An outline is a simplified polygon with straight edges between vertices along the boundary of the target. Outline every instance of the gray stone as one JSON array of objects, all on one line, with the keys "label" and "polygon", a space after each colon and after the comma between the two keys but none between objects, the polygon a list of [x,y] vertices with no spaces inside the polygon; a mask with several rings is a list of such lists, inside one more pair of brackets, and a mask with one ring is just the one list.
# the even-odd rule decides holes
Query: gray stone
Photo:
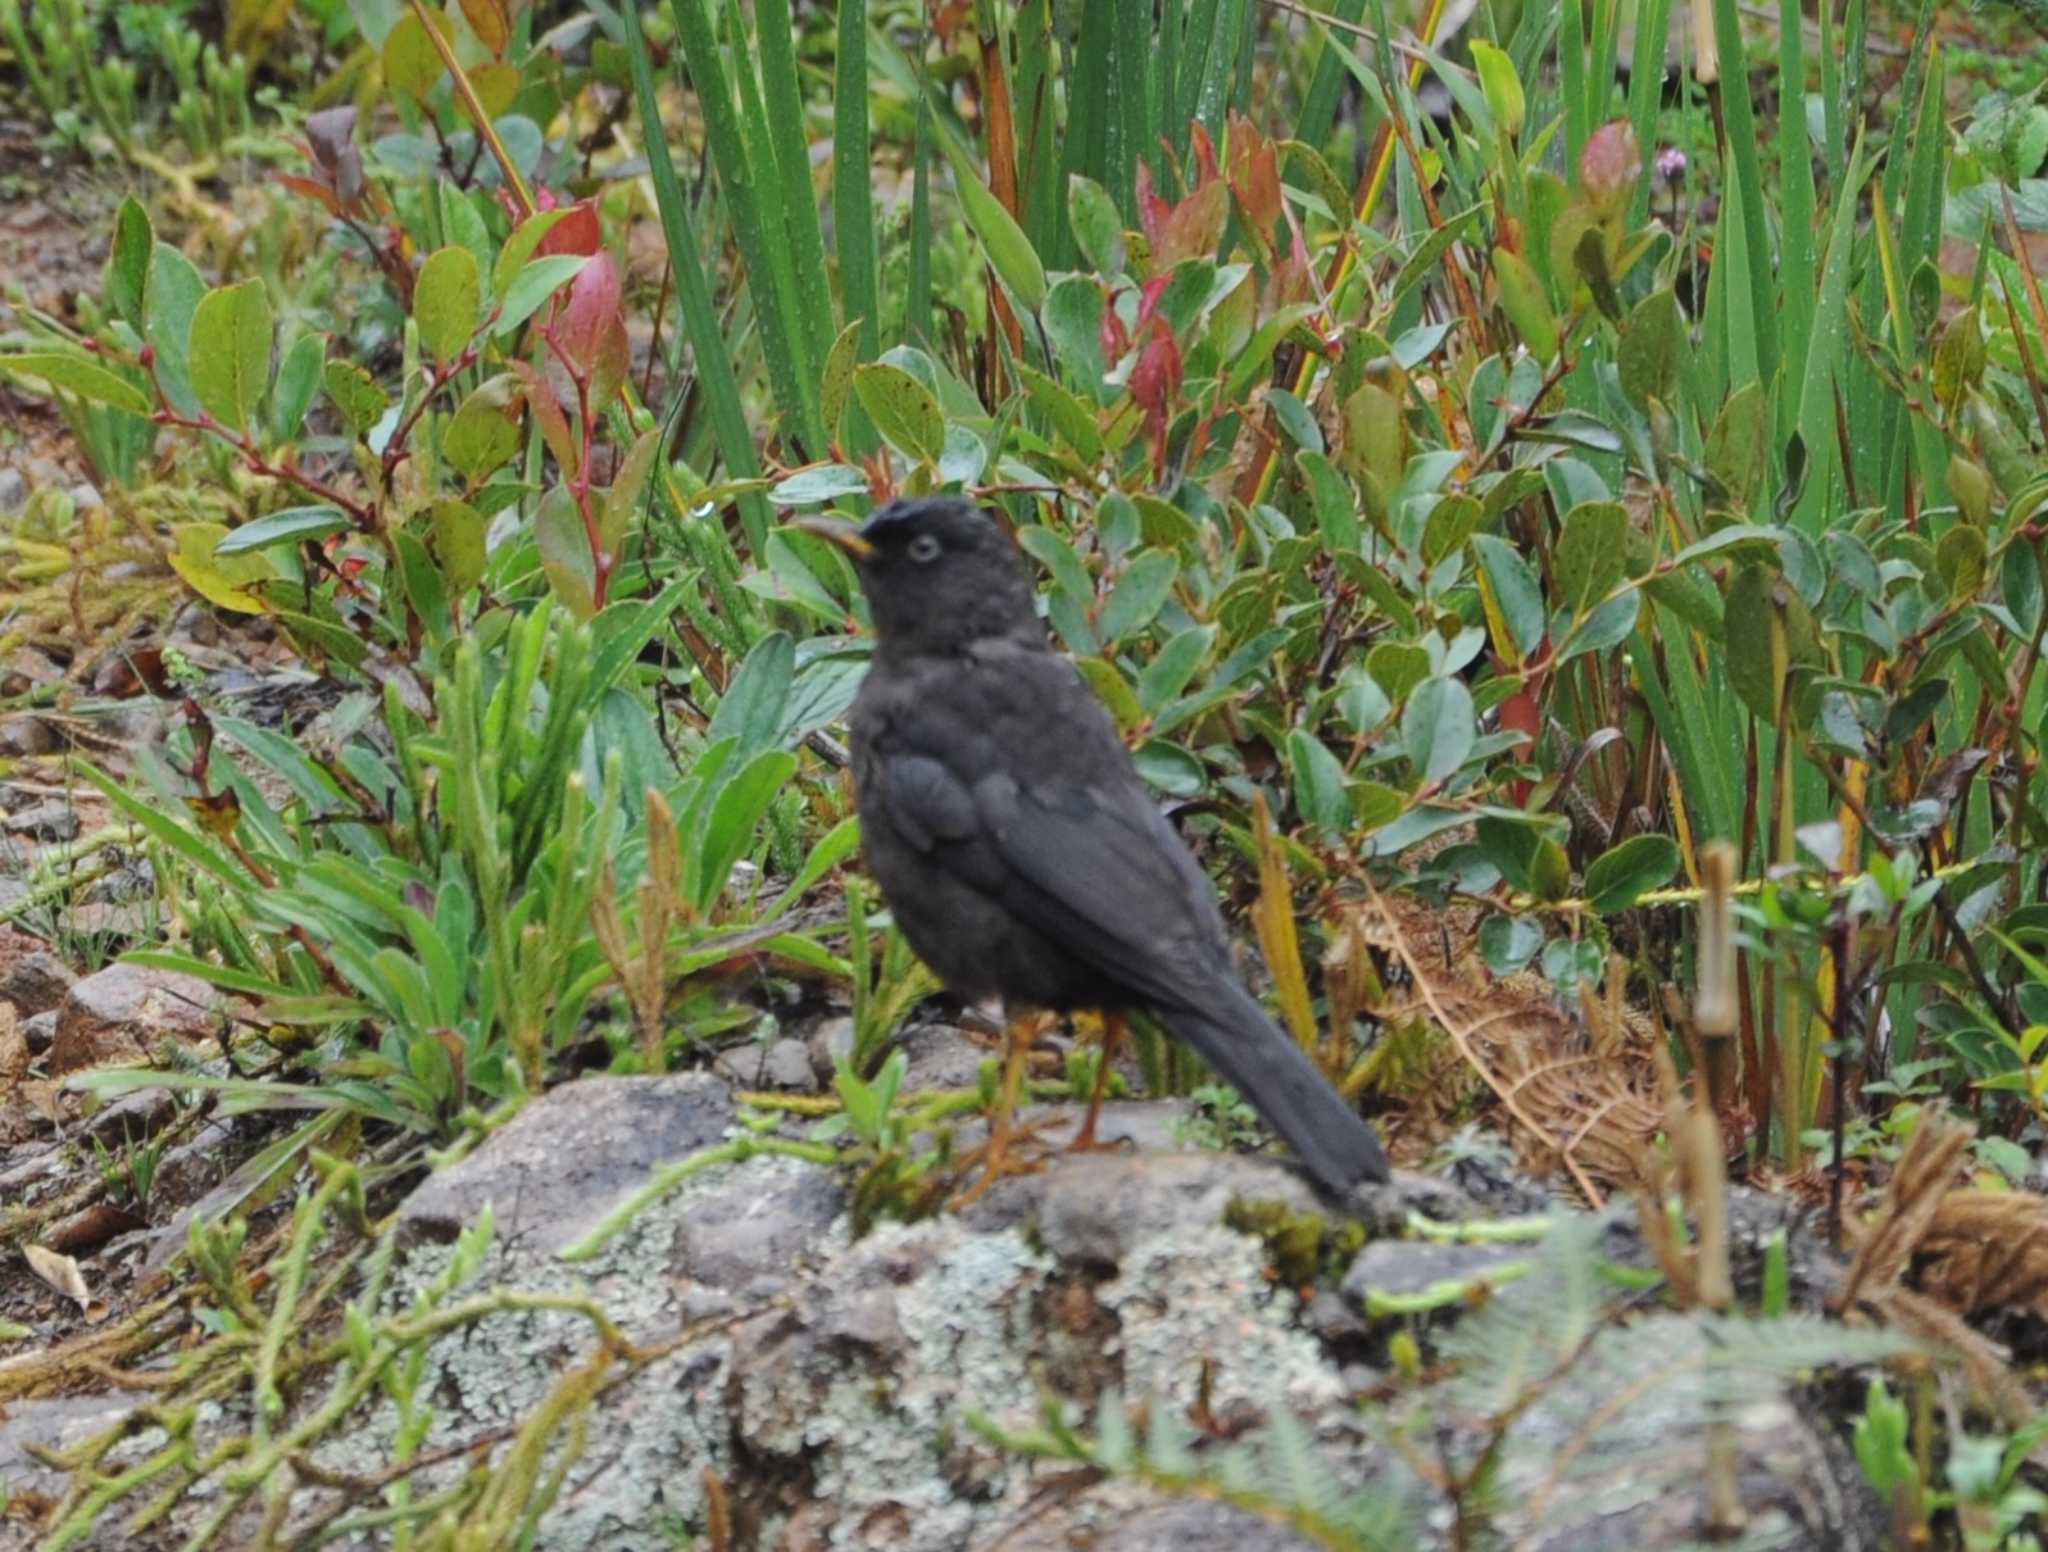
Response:
[{"label": "gray stone", "polygon": [[40,1056],[48,1050],[54,1041],[58,1015],[54,1008],[31,1016],[22,1022],[21,1030],[32,1054]]},{"label": "gray stone", "polygon": [[720,1142],[735,1119],[731,1090],[725,1083],[698,1073],[659,1077],[588,1078],[548,1090],[456,1166],[435,1173],[400,1209],[400,1233],[409,1242],[450,1240],[491,1204],[499,1242],[523,1244],[535,1255],[550,1255],[583,1237],[623,1198],[646,1183],[650,1170]]},{"label": "gray stone", "polygon": [[815,1088],[817,1083],[812,1067],[808,1045],[803,1041],[786,1037],[774,1041],[762,1052],[759,1070],[759,1082],[768,1088],[809,1091]]},{"label": "gray stone", "polygon": [[837,1244],[828,1231],[845,1208],[845,1192],[831,1174],[815,1168],[775,1179],[766,1190],[751,1182],[700,1193],[689,1217],[680,1225],[672,1271],[701,1283],[736,1291],[763,1277],[790,1275]]},{"label": "gray stone", "polygon": [[952,1024],[928,1023],[913,1027],[901,1036],[897,1045],[906,1053],[907,1065],[904,1087],[908,1090],[973,1088],[978,1082],[982,1064],[998,1054],[975,1042]]},{"label": "gray stone", "polygon": [[76,838],[81,828],[75,809],[60,800],[52,799],[37,803],[5,818],[4,827],[9,834],[45,841],[68,841]]},{"label": "gray stone", "polygon": [[[36,949],[11,958],[0,971],[0,999],[12,1002],[24,1017],[32,1020],[45,1014],[54,1014],[79,978],[62,959],[47,950]],[[32,1048],[40,1050],[47,1046],[48,1040],[38,1047],[31,1037]]]},{"label": "gray stone", "polygon": [[80,482],[69,489],[69,495],[75,509],[81,512],[100,508],[105,506],[104,499],[97,487],[90,482]]},{"label": "gray stone", "polygon": [[1419,1294],[1436,1284],[1457,1281],[1479,1282],[1500,1268],[1527,1261],[1533,1253],[1529,1244],[1469,1244],[1402,1241],[1379,1239],[1367,1244],[1359,1253],[1342,1280],[1340,1291],[1344,1299],[1361,1308],[1371,1296],[1400,1297]]},{"label": "gray stone", "polygon": [[19,511],[27,500],[28,488],[26,479],[20,470],[12,467],[0,468],[0,515],[11,515]]},{"label": "gray stone", "polygon": [[113,1391],[87,1396],[10,1400],[0,1415],[0,1480],[16,1495],[28,1493],[54,1499],[62,1498],[67,1478],[44,1465],[28,1449],[33,1445],[49,1451],[73,1447],[117,1424],[144,1396],[133,1392]]},{"label": "gray stone", "polygon": [[143,1060],[164,1040],[213,1044],[219,994],[210,984],[188,975],[117,962],[74,983],[64,996],[49,1058],[50,1075],[55,1078],[90,1066]]},{"label": "gray stone", "polygon": [[1320,1545],[1248,1511],[1208,1501],[1182,1501],[1147,1508],[1116,1525],[1105,1538],[1096,1543],[1096,1552],[1313,1552]]},{"label": "gray stone", "polygon": [[830,1083],[840,1063],[850,1061],[854,1048],[854,1023],[849,1015],[826,1020],[813,1031],[807,1043],[814,1073],[821,1083]]}]

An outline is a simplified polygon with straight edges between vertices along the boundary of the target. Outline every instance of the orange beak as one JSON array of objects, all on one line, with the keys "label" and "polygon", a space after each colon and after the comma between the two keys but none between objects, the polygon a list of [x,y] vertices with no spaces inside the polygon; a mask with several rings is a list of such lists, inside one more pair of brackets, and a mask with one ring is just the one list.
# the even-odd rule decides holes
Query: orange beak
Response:
[{"label": "orange beak", "polygon": [[822,518],[799,518],[786,525],[807,532],[826,540],[845,551],[857,562],[866,561],[875,553],[875,546],[860,533],[858,525],[848,521]]}]

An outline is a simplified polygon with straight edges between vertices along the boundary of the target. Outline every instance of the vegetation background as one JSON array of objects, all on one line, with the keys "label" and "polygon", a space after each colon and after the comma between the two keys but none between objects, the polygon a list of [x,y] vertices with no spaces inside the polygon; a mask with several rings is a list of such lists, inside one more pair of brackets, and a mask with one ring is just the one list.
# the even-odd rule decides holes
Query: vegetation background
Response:
[{"label": "vegetation background", "polygon": [[[858,1225],[940,1209],[972,1158],[930,1138],[983,1109],[993,1083],[906,1089],[902,1033],[942,1005],[861,878],[839,724],[865,661],[862,606],[843,556],[786,519],[959,490],[999,511],[1040,576],[1046,615],[1239,913],[1284,1022],[1412,1163],[1472,1153],[1478,1122],[1585,1204],[1666,1180],[1679,1078],[1737,1177],[1844,1213],[1957,1112],[1975,1129],[1938,1184],[2005,1200],[2001,1230],[2035,1244],[2048,1106],[2048,827],[2040,758],[2048,604],[2048,20],[2037,7],[1746,3],[1169,0],[530,5],[412,0],[0,0],[9,291],[0,329],[6,751],[14,877],[0,917],[75,974],[120,965],[204,1008],[195,1020],[0,1021],[6,1138],[62,1166],[7,1181],[8,1303],[36,1385],[69,1375],[66,1340],[122,1364],[201,1327],[212,1379],[275,1400],[282,1361],[331,1327],[380,1211],[568,1078],[742,1065],[843,1018],[831,1093],[748,1093],[768,1123],[684,1170],[771,1150],[852,1172]],[[1934,1459],[1924,1439],[1863,1462],[1915,1530],[1973,1546],[2028,1546],[2027,1426],[2007,1417],[1974,1521]],[[1210,1141],[1240,1139],[1245,1117],[1155,1039],[1120,1087],[1201,1096]],[[92,1275],[107,1242],[148,1230],[181,1313]],[[156,1170],[175,1143],[218,1123],[225,1190],[165,1190]],[[86,1473],[55,1519],[68,1546],[147,1480]],[[357,1307],[342,1341],[393,1363],[430,1336]],[[1040,1097],[1087,1094],[1098,1057],[1082,1037],[1037,1074]],[[85,1127],[84,1108],[160,1099],[146,1132]]]}]

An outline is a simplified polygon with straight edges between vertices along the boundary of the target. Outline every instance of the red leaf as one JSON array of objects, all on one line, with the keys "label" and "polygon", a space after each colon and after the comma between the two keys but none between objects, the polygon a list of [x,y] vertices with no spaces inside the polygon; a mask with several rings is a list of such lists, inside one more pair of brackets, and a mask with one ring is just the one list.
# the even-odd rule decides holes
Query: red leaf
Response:
[{"label": "red leaf", "polygon": [[595,364],[607,331],[620,320],[621,287],[619,273],[609,254],[599,253],[586,264],[570,284],[567,299],[555,326],[555,339],[582,374],[587,374]]},{"label": "red leaf", "polygon": [[[567,255],[591,256],[598,252],[602,241],[601,225],[593,201],[583,201],[574,206],[542,239],[535,251],[536,256]],[[544,201],[536,200],[536,210],[556,208],[551,196]]]}]

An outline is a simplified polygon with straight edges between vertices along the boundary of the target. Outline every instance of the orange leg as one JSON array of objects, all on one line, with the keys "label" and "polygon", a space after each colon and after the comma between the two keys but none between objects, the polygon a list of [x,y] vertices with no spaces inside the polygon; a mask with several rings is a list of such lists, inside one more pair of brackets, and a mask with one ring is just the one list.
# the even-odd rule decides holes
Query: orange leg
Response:
[{"label": "orange leg", "polygon": [[1037,1161],[1013,1157],[1011,1151],[1019,1133],[1014,1121],[1027,1059],[1041,1022],[1038,1014],[1009,1015],[1006,1009],[1004,1067],[996,1109],[990,1121],[990,1138],[980,1151],[981,1178],[951,1202],[956,1209],[972,1204],[1003,1176],[1028,1173],[1037,1167]]},{"label": "orange leg", "polygon": [[1107,1090],[1110,1073],[1126,1027],[1126,1021],[1123,1013],[1104,1011],[1103,1016],[1103,1033],[1098,1067],[1089,1104],[1082,1126],[1069,1146],[1069,1151],[1089,1151],[1105,1146],[1097,1141],[1096,1132],[1100,1109]]}]

